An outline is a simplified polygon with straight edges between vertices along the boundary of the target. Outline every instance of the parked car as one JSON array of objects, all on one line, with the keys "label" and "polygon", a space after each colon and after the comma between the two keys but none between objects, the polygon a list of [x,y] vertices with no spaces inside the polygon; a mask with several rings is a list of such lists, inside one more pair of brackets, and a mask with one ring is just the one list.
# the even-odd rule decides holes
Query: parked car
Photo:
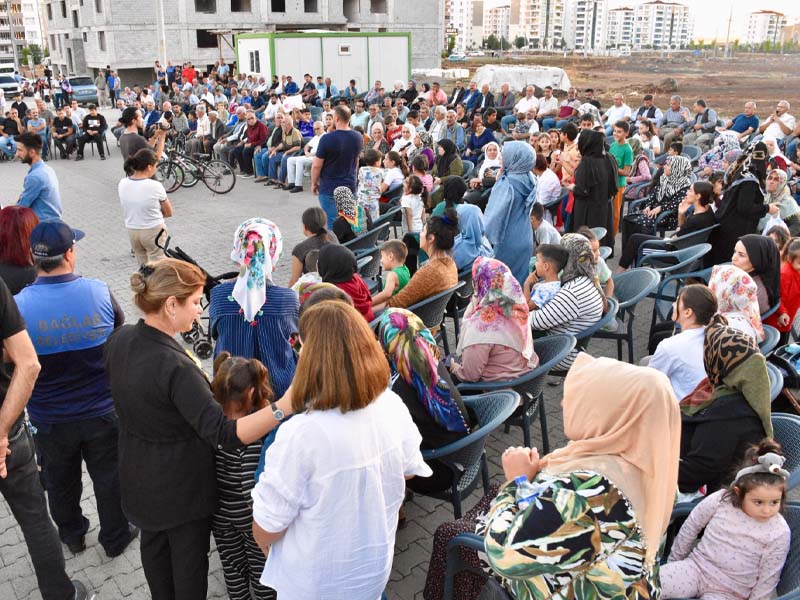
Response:
[{"label": "parked car", "polygon": [[0,89],[2,89],[6,98],[12,98],[23,89],[21,87],[19,84],[13,76],[14,75],[0,75]]},{"label": "parked car", "polygon": [[92,103],[96,104],[98,100],[97,89],[93,82],[92,78],[88,76],[77,76],[68,78],[73,89],[73,99],[77,101],[79,105]]},{"label": "parked car", "polygon": [[448,58],[449,61],[454,62],[465,62],[467,57],[463,54],[451,54]]}]

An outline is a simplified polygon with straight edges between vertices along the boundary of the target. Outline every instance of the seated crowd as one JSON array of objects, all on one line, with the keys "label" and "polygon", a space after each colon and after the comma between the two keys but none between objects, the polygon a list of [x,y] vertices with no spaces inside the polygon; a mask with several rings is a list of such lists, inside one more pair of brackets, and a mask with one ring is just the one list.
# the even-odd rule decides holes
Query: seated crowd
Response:
[{"label": "seated crowd", "polygon": [[[542,456],[536,448],[509,447],[502,455],[503,480],[462,517],[436,530],[423,598],[443,599],[447,541],[460,532],[479,533],[486,553],[464,551],[464,560],[489,575],[459,574],[453,598],[476,599],[486,585],[514,598],[767,598],[774,592],[789,550],[790,529],[782,515],[789,475],[772,427],[769,373],[760,346],[772,326],[786,344],[800,304],[800,210],[790,185],[799,163],[791,139],[800,133],[785,101],[762,123],[752,102],[726,123],[701,99],[688,111],[676,95],[664,111],[649,94],[634,111],[619,93],[605,112],[591,90],[570,89],[564,101],[529,85],[517,99],[508,87],[458,83],[450,96],[434,84],[336,88],[329,78],[255,78],[218,67],[207,77],[176,69],[138,95],[123,94],[117,131],[129,175],[120,186],[121,199],[141,180],[148,186],[165,137],[180,133],[191,153],[217,156],[260,184],[302,192],[306,167],[320,204],[303,211],[286,287],[272,279],[285,249],[277,223],[257,216],[242,223],[233,234],[234,277],[207,290],[207,275],[194,264],[164,257],[151,241],[172,211],[162,187],[151,204],[157,221],[135,248],[141,267],[129,280],[142,319],[129,326],[105,283],[74,275],[82,232],[17,205],[0,210],[0,330],[14,373],[0,372],[0,438],[17,456],[22,409],[27,398],[51,514],[37,482],[29,493],[43,500],[38,514],[20,522],[25,534],[45,522],[48,540],[28,541],[44,598],[83,584],[67,579],[58,541],[81,553],[88,524],[73,490],[75,463],[57,453],[58,428],[90,421],[107,436],[92,442],[114,456],[99,468],[85,457],[99,499],[100,543],[112,558],[140,533],[143,570],[153,598],[205,598],[211,535],[215,539],[231,599],[385,598],[398,528],[407,521],[403,505],[413,494],[438,495],[453,488],[459,474],[444,460],[423,458],[423,453],[462,440],[483,426],[462,384],[512,382],[538,369],[540,338],[567,333],[582,341],[555,366],[550,383],[563,386],[563,422],[568,444]],[[587,355],[585,333],[608,315],[619,289],[607,261],[618,248],[617,272],[639,268],[654,244],[669,252],[680,237],[706,232],[714,247],[695,266],[708,272],[679,290],[670,317],[653,323],[648,355],[637,365]],[[94,302],[105,320],[103,336],[84,321],[85,341],[62,347],[36,328],[53,314],[55,293],[73,306]],[[454,354],[445,354],[443,321],[426,327],[418,304],[455,288],[467,281]],[[192,331],[206,294],[215,348],[211,382],[175,336]],[[676,501],[697,503],[666,554],[661,549]],[[61,152],[92,142],[92,107]],[[403,232],[365,246],[358,245],[371,231],[391,224]],[[68,407],[69,394],[84,380],[85,401]],[[63,372],[64,351],[82,365],[72,376]],[[23,468],[1,453],[0,472]],[[4,129],[3,146],[14,144],[13,131]],[[36,470],[32,452],[25,468]]]}]

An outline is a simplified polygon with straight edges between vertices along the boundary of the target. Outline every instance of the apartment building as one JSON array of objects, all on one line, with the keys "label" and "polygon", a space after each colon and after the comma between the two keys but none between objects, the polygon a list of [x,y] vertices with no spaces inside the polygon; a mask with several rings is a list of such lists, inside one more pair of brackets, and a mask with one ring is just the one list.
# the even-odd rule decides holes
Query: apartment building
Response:
[{"label": "apartment building", "polygon": [[524,0],[521,9],[521,18],[528,42],[529,47],[537,49],[549,49],[560,48],[565,34],[564,28],[565,22],[565,0]]},{"label": "apartment building", "polygon": [[782,33],[783,29],[787,24],[787,18],[783,13],[767,10],[760,10],[749,14],[746,22],[746,26],[743,37],[744,44],[759,45],[765,42],[769,42],[776,45],[782,41]]},{"label": "apartment building", "polygon": [[18,68],[22,61],[22,51],[24,47],[36,44],[44,50],[38,6],[36,0],[21,1],[17,0],[10,1],[0,0],[0,63],[11,63],[16,61]]},{"label": "apartment building", "polygon": [[511,10],[510,5],[501,5],[489,9],[485,12],[484,23],[484,36],[487,38],[492,35],[499,39],[505,39],[511,41],[509,37]]},{"label": "apartment building", "polygon": [[564,37],[567,48],[577,51],[591,51],[604,49],[606,45],[606,39],[608,4],[607,0],[568,0],[565,9],[566,15],[564,27]]},{"label": "apartment building", "polygon": [[612,48],[626,46],[632,46],[634,37],[635,15],[634,9],[630,7],[622,7],[608,10],[606,40],[606,46]]},{"label": "apartment building", "polygon": [[660,0],[655,0],[635,6],[635,25],[633,37],[633,44],[635,48],[654,49],[677,49],[688,45],[692,38],[692,25],[690,9],[686,5],[674,2],[667,2]]}]

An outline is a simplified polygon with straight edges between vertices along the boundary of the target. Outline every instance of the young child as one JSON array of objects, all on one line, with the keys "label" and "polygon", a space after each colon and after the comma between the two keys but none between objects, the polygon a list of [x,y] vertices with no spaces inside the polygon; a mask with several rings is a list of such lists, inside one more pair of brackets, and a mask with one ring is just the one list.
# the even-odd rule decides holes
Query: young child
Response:
[{"label": "young child", "polygon": [[557,294],[561,286],[558,273],[566,266],[569,254],[567,250],[558,244],[541,244],[537,249],[535,268],[534,272],[530,274],[524,283],[523,290],[524,295],[528,299],[528,306],[530,310],[537,310],[544,306]]},{"label": "young child", "polygon": [[613,296],[614,288],[614,282],[612,278],[612,273],[605,261],[599,254],[600,243],[594,233],[590,228],[583,226],[578,229],[576,233],[581,234],[589,240],[596,264],[595,273],[602,288],[607,298]]},{"label": "young child", "polygon": [[403,220],[403,227],[406,233],[418,234],[422,230],[425,219],[425,209],[428,199],[428,194],[420,178],[412,174],[404,180],[404,194],[401,199],[401,203]]},{"label": "young child", "polygon": [[[777,443],[768,439],[748,450],[744,463],[730,487],[710,495],[694,508],[675,539],[669,560],[660,570],[662,598],[687,598],[761,600],[771,597],[778,583],[789,549],[791,532],[780,511],[785,503],[787,471],[782,468],[785,460]],[[705,527],[705,532],[696,547],[691,549],[699,534]]]},{"label": "young child", "polygon": [[533,229],[534,237],[534,253],[540,244],[552,244],[556,245],[560,243],[561,236],[552,224],[544,218],[545,209],[543,205],[537,202],[533,204],[530,214],[530,222]]},{"label": "young child", "polygon": [[[794,238],[785,245],[782,254],[782,263],[780,271],[780,285],[781,291],[779,308],[775,313],[766,319],[765,323],[777,328],[780,332],[779,344],[784,345],[788,342],[792,324],[800,306],[800,238]],[[783,234],[782,228],[774,227],[768,235]]]},{"label": "young child", "polygon": [[408,168],[405,161],[399,153],[395,151],[389,151],[385,156],[383,160],[385,171],[381,188],[381,193],[384,194],[396,188],[396,185],[409,176]]},{"label": "young child", "polygon": [[411,166],[411,174],[419,177],[429,194],[432,192],[433,186],[433,178],[428,172],[430,166],[427,157],[423,154],[418,154],[412,159]]},{"label": "young child", "polygon": [[410,272],[405,263],[408,252],[406,245],[402,241],[394,239],[383,243],[381,247],[381,265],[383,273],[383,290],[372,298],[373,305],[385,303],[387,301],[405,287],[411,277]]},{"label": "young child", "polygon": [[381,189],[384,179],[384,171],[381,167],[382,156],[380,152],[372,148],[368,148],[364,153],[364,159],[366,166],[361,167],[358,172],[357,198],[358,202],[369,214],[372,220],[378,219],[380,215],[379,204]]},{"label": "young child", "polygon": [[[255,484],[254,476],[260,459],[262,440],[258,440],[238,451],[228,451],[218,450],[216,454],[216,468],[219,502],[219,507],[213,518],[212,529],[222,564],[226,587],[231,598],[251,598],[250,589],[254,592],[252,597],[261,600],[274,600],[277,592],[259,583],[266,557],[253,538],[252,529],[253,518],[251,492]],[[240,418],[264,407],[274,399],[266,367],[258,360],[233,357],[227,352],[221,352],[214,361],[214,376],[212,387],[216,401],[220,404],[225,415],[230,419]]]}]

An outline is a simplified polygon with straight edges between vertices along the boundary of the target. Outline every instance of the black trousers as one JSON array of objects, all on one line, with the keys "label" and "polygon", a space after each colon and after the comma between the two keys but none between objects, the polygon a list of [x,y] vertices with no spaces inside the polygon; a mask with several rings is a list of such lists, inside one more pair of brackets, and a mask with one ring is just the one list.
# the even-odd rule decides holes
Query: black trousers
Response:
[{"label": "black trousers", "polygon": [[6,478],[0,478],[0,491],[21,529],[32,561],[38,584],[43,600],[73,600],[75,596],[75,589],[65,571],[65,564],[62,546],[55,528],[48,514],[47,505],[35,459],[34,446],[29,431],[20,418],[9,434],[9,446],[11,453],[7,458],[6,463],[8,474]]},{"label": "black trousers", "polygon": [[253,158],[256,148],[252,147],[238,146],[232,151],[232,161],[234,160],[238,161],[241,172],[247,174],[253,174]]},{"label": "black trousers", "polygon": [[211,517],[188,522],[166,530],[157,531],[141,530],[141,560],[150,591],[153,600],[195,600],[207,598]]},{"label": "black trousers", "polygon": [[75,146],[75,138],[74,134],[67,136],[63,138],[53,138],[57,150],[61,152],[66,155],[70,154],[74,150]]},{"label": "black trousers", "polygon": [[83,156],[84,152],[84,148],[87,143],[93,143],[97,145],[99,155],[104,157],[105,149],[104,142],[103,140],[105,133],[101,132],[94,136],[85,133],[78,138],[78,155]]},{"label": "black trousers", "polygon": [[622,249],[622,253],[619,262],[619,267],[628,268],[635,265],[640,245],[647,240],[651,240],[662,239],[657,236],[641,233],[635,233],[628,236],[625,244]]},{"label": "black trousers", "polygon": [[129,523],[122,510],[118,469],[118,441],[119,433],[117,416],[113,412],[100,417],[59,424],[47,424],[30,420],[36,430],[35,437],[36,447],[41,459],[43,480],[47,491],[50,512],[58,528],[59,536],[65,544],[77,543],[88,532],[89,522],[83,514],[80,503],[83,490],[81,468],[84,461],[92,481],[100,524],[99,541],[107,553],[116,554],[130,541]]}]

